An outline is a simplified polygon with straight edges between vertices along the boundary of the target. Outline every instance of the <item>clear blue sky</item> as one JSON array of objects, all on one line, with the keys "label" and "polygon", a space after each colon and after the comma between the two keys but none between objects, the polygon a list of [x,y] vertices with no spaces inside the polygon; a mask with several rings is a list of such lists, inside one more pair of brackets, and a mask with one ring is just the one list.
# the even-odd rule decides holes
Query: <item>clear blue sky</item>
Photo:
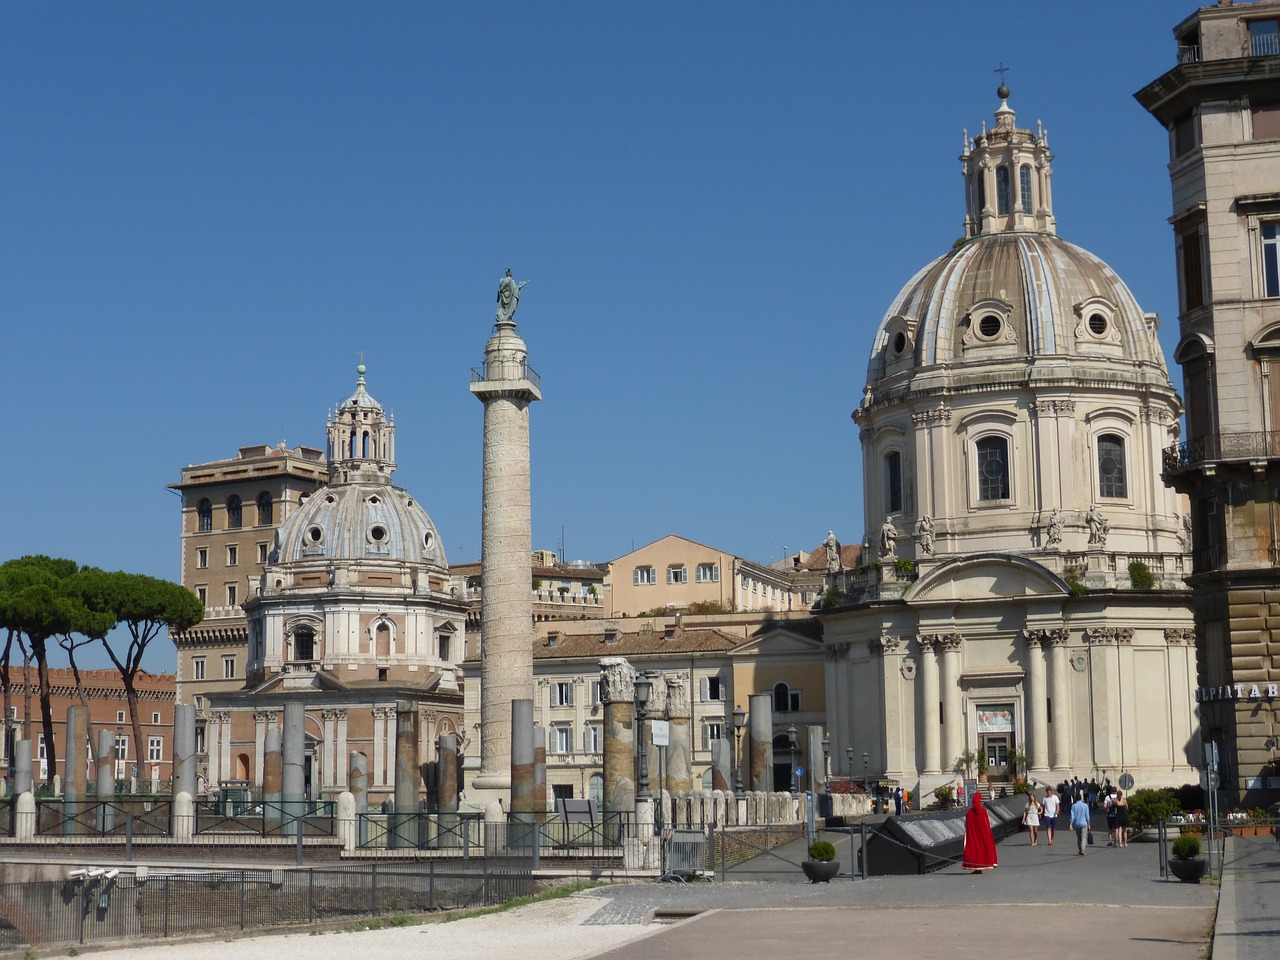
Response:
[{"label": "clear blue sky", "polygon": [[399,479],[430,511],[453,563],[479,555],[482,408],[466,387],[491,329],[497,281],[507,267],[528,284],[517,318],[545,390],[532,412],[534,544],[586,559],[606,560],[672,531],[763,562],[819,543],[831,527],[847,542],[862,537],[860,445],[849,415],[861,395],[872,334],[897,289],[962,234],[961,131],[991,120],[1003,60],[1020,126],[1049,128],[1059,234],[1106,259],[1161,321],[1166,353],[1175,345],[1176,317],[1165,134],[1131,94],[1175,64],[1171,27],[1194,10],[1194,3],[926,3],[908,4],[624,3],[9,3],[0,8],[0,332],[12,396],[0,483],[0,559],[35,551],[178,579],[178,499],[166,489],[186,463],[225,457],[247,443],[323,444],[326,409],[351,392],[359,349],[367,355],[369,391],[397,415]]}]

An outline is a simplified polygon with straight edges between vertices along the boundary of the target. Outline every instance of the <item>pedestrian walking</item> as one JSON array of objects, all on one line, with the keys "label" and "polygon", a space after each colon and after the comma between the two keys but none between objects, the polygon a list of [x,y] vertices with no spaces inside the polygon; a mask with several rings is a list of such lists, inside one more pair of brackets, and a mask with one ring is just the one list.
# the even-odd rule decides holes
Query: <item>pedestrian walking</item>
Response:
[{"label": "pedestrian walking", "polygon": [[1128,808],[1128,802],[1123,790],[1117,790],[1116,808],[1117,812],[1117,824],[1116,835],[1119,846],[1127,848],[1127,832],[1129,823]]},{"label": "pedestrian walking", "polygon": [[892,795],[895,807],[895,816],[901,816],[903,812],[903,791],[900,785],[895,788]]},{"label": "pedestrian walking", "polygon": [[982,793],[975,790],[970,809],[966,812],[964,842],[963,868],[978,873],[998,866],[994,837],[991,829],[989,815],[982,803]]},{"label": "pedestrian walking", "polygon": [[1119,846],[1117,822],[1118,818],[1117,795],[1113,792],[1107,792],[1104,796],[1103,803],[1108,830],[1108,846],[1113,847]]},{"label": "pedestrian walking", "polygon": [[1090,822],[1090,811],[1083,794],[1078,792],[1070,809],[1070,820],[1072,828],[1075,831],[1079,856],[1086,856],[1087,839]]},{"label": "pedestrian walking", "polygon": [[1046,786],[1042,806],[1043,815],[1042,820],[1046,833],[1048,845],[1053,845],[1056,828],[1056,823],[1060,808],[1060,800],[1058,794],[1052,786]]},{"label": "pedestrian walking", "polygon": [[1022,813],[1022,822],[1029,830],[1030,843],[1033,847],[1037,845],[1038,833],[1040,822],[1040,815],[1042,808],[1033,792],[1028,791],[1027,800]]}]

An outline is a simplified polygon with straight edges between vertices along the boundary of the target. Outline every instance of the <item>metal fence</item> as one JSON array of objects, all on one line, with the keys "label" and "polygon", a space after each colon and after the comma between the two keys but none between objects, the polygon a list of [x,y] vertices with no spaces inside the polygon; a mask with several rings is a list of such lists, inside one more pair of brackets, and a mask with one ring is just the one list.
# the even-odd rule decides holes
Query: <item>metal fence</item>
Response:
[{"label": "metal fence", "polygon": [[428,862],[410,867],[369,867],[332,869],[207,871],[196,873],[151,874],[145,877],[100,875],[56,881],[0,884],[0,949],[28,944],[33,946],[168,937],[236,929],[241,930],[401,912],[419,912],[488,906],[533,893],[533,879],[527,863],[494,865],[477,859],[471,869]]}]

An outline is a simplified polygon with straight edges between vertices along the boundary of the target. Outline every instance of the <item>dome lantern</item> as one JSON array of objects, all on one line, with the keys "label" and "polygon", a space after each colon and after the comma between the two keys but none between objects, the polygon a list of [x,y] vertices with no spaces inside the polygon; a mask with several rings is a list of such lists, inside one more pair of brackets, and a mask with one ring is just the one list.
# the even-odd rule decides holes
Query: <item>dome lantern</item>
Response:
[{"label": "dome lantern", "polygon": [[996,125],[989,132],[984,121],[981,134],[972,140],[965,131],[961,159],[966,191],[965,238],[1008,231],[1038,231],[1052,233],[1056,231],[1050,184],[1052,156],[1049,151],[1045,132],[1039,125],[1036,132],[1016,128],[1016,112],[1008,105],[1009,89],[1003,82],[997,93],[1001,102],[995,114]]}]

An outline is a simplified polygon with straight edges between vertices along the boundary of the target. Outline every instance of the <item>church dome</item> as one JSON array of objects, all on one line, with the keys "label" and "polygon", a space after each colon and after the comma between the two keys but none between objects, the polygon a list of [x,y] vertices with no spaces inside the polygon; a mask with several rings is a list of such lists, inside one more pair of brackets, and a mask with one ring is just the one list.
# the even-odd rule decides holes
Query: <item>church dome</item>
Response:
[{"label": "church dome", "polygon": [[385,560],[436,565],[446,569],[447,563],[436,527],[426,512],[406,490],[384,484],[354,481],[335,483],[319,489],[297,508],[280,529],[273,563],[318,559],[335,560]]},{"label": "church dome", "polygon": [[940,364],[986,364],[1003,359],[1024,360],[1057,356],[1121,361],[1127,366],[1149,364],[1163,371],[1165,362],[1155,336],[1155,316],[1144,314],[1128,287],[1103,260],[1047,231],[1009,230],[975,236],[920,270],[891,302],[874,339],[867,380],[872,384],[887,376]]}]

